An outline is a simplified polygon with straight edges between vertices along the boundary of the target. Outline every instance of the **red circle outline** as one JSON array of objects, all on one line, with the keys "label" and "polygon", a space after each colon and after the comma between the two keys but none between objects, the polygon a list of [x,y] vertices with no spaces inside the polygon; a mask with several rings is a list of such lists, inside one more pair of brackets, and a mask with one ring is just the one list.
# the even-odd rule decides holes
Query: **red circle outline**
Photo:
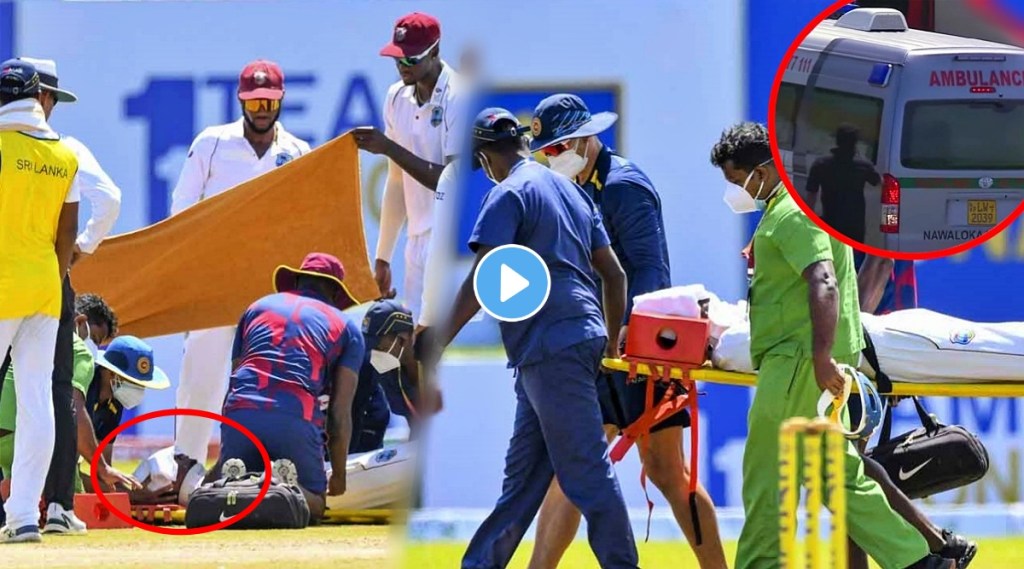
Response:
[{"label": "red circle outline", "polygon": [[[966,6],[973,10],[990,24],[999,28],[1006,33],[1012,36],[1016,41],[1024,42],[1024,30],[1021,26],[1021,18],[1009,10],[1004,6],[993,0],[966,0]],[[1007,22],[1017,22],[1016,25],[1007,25]]]},{"label": "red circle outline", "polygon": [[186,528],[177,530],[145,523],[137,520],[115,507],[104,494],[98,479],[98,464],[103,451],[113,438],[128,428],[151,419],[178,415],[199,417],[219,421],[238,430],[255,444],[264,462],[265,472],[270,472],[272,467],[268,452],[256,436],[240,424],[222,415],[198,409],[177,408],[156,411],[140,415],[118,426],[97,445],[91,465],[91,479],[94,491],[102,504],[121,520],[137,528],[166,535],[196,535],[223,529],[239,521],[252,512],[265,497],[270,487],[271,476],[264,476],[264,482],[255,500],[241,512],[216,524],[194,528]]},{"label": "red circle outline", "polygon": [[784,164],[775,134],[776,130],[775,120],[778,95],[786,67],[803,41],[820,23],[837,10],[849,4],[849,0],[837,0],[811,21],[797,36],[788,48],[777,69],[768,103],[767,123],[771,153],[781,180],[801,210],[821,228],[834,238],[855,249],[865,253],[880,257],[911,261],[939,259],[967,251],[987,241],[1004,230],[1017,220],[1024,211],[1024,199],[1008,217],[991,229],[980,236],[955,246],[930,252],[906,253],[873,247],[856,241],[837,231],[822,220],[806,203],[793,184],[784,168],[779,166]]}]

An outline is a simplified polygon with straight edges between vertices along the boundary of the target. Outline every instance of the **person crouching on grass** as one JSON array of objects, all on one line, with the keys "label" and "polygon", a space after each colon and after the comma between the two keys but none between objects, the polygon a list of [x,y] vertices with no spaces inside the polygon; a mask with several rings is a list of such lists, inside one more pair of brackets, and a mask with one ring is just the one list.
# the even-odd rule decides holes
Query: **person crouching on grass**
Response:
[{"label": "person crouching on grass", "polygon": [[[238,325],[232,354],[233,368],[222,414],[247,428],[263,443],[273,463],[273,477],[284,483],[300,486],[309,506],[311,524],[318,524],[326,508],[326,494],[334,496],[345,493],[347,455],[351,437],[353,399],[364,358],[364,338],[358,325],[343,310],[357,303],[343,283],[345,269],[336,257],[323,253],[309,253],[299,269],[280,265],[273,276],[277,292],[257,300],[244,312]],[[233,427],[222,425],[220,454],[216,465],[205,478],[208,483],[222,476],[240,476],[249,471],[263,471],[263,459],[251,440]],[[332,474],[328,481],[323,462],[325,439],[328,443]],[[323,395],[330,403],[321,405]]]}]

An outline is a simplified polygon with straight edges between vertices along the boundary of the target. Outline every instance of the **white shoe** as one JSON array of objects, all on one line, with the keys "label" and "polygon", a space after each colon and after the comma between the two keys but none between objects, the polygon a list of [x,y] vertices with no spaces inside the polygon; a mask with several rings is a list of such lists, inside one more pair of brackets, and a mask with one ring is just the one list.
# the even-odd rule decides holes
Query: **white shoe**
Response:
[{"label": "white shoe", "polygon": [[231,458],[224,462],[221,468],[221,477],[226,478],[241,478],[248,472],[244,462],[238,458]]},{"label": "white shoe", "polygon": [[86,524],[76,517],[73,511],[65,510],[60,504],[54,503],[50,503],[47,509],[47,516],[45,525],[42,533],[51,534],[80,535],[88,533]]},{"label": "white shoe", "polygon": [[297,468],[291,460],[287,459],[277,459],[272,462],[272,478],[277,479],[280,483],[288,485],[298,485],[298,477]]},{"label": "white shoe", "polygon": [[42,541],[38,526],[34,525],[24,526],[16,529],[6,525],[0,528],[0,543],[37,543]]}]

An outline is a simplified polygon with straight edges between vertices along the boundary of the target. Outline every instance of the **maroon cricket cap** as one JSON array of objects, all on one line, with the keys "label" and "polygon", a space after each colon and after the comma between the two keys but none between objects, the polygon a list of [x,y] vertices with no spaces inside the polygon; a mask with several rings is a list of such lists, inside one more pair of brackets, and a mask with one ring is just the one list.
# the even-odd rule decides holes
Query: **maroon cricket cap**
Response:
[{"label": "maroon cricket cap", "polygon": [[241,100],[264,99],[279,100],[283,98],[284,92],[284,76],[282,70],[276,63],[265,60],[255,60],[244,67],[239,77],[238,95]]},{"label": "maroon cricket cap", "polygon": [[437,19],[429,15],[417,12],[413,12],[401,18],[396,22],[392,41],[381,50],[380,55],[388,57],[417,57],[440,40],[440,25]]},{"label": "maroon cricket cap", "polygon": [[307,254],[298,270],[284,265],[277,267],[274,273],[274,284],[276,292],[287,292],[296,290],[296,283],[298,275],[305,275],[329,279],[339,285],[340,289],[336,297],[332,301],[337,308],[342,310],[359,303],[343,283],[345,271],[343,266],[339,259],[330,254],[314,252]]}]

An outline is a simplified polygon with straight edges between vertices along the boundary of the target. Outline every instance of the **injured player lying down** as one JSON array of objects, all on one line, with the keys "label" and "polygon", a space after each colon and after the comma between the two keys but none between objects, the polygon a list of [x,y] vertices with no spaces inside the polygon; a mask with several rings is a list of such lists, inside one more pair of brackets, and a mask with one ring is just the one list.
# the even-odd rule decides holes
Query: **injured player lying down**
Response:
[{"label": "injured player lying down", "polygon": [[[878,366],[894,383],[979,383],[1024,382],[1024,322],[983,323],[965,320],[924,309],[897,310],[881,316],[865,313],[861,314],[864,331],[878,360]],[[700,304],[708,303],[708,317],[711,321],[711,361],[716,369],[755,374],[750,356],[750,329],[745,302],[731,303],[723,301],[699,284],[671,288],[636,297],[634,312],[666,316],[698,317],[701,313]],[[877,372],[864,354],[857,368],[873,379]]]}]

